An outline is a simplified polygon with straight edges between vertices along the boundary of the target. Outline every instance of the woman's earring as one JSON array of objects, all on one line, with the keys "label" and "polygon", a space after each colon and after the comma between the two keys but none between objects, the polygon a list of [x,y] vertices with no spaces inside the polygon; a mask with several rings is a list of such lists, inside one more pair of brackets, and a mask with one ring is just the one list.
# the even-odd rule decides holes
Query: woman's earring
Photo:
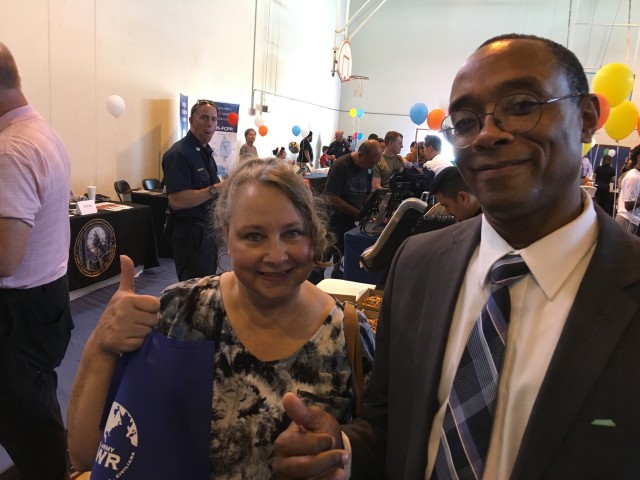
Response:
[{"label": "woman's earring", "polygon": [[217,260],[218,273],[223,273],[228,272],[233,270],[232,259],[228,252],[225,251],[218,255]]}]

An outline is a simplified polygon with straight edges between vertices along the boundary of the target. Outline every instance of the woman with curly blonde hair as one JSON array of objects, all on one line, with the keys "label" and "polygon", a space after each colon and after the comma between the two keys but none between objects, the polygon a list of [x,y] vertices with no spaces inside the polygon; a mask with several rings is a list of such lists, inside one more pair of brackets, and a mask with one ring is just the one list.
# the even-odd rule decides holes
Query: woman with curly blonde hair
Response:
[{"label": "woman with curly blonde hair", "polygon": [[[255,159],[241,163],[223,185],[216,203],[215,218],[233,265],[232,270],[218,275],[189,280],[167,287],[160,299],[156,324],[141,332],[139,324],[124,303],[134,301],[136,294],[113,298],[87,343],[69,406],[69,448],[75,468],[91,467],[101,436],[99,423],[115,362],[134,336],[144,338],[154,327],[169,338],[194,341],[210,339],[216,342],[209,455],[211,478],[237,478],[270,479],[274,440],[290,424],[282,405],[282,398],[286,392],[292,391],[344,421],[353,415],[351,372],[345,347],[343,305],[306,280],[315,264],[321,266],[328,239],[323,217],[307,185],[280,159],[263,160]],[[365,374],[370,370],[373,352],[373,338],[365,316],[358,314]]]}]

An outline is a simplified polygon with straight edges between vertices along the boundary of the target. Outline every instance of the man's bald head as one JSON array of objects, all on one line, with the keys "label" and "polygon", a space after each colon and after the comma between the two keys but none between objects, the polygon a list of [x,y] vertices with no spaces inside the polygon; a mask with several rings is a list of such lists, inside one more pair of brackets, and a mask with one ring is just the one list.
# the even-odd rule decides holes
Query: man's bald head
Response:
[{"label": "man's bald head", "polygon": [[2,43],[0,43],[0,88],[11,89],[20,89],[20,78],[17,66],[12,54],[6,46]]},{"label": "man's bald head", "polygon": [[358,152],[352,154],[355,165],[362,169],[369,169],[376,165],[382,158],[382,149],[376,140],[368,140],[359,145]]}]

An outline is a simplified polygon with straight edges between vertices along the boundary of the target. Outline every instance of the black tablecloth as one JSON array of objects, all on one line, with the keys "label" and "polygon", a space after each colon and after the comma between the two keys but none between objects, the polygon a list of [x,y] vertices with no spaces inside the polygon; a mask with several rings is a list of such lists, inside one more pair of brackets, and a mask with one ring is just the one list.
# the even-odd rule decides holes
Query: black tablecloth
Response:
[{"label": "black tablecloth", "polygon": [[158,255],[163,258],[172,258],[170,243],[165,238],[163,232],[165,218],[165,214],[168,204],[168,199],[166,194],[160,193],[156,193],[145,191],[133,191],[131,194],[133,203],[147,205],[151,208],[155,233]]},{"label": "black tablecloth", "polygon": [[159,266],[151,208],[145,205],[130,204],[133,208],[117,211],[100,210],[97,214],[70,217],[71,238],[68,268],[69,288],[75,290],[120,274],[119,255],[124,254],[132,258],[135,265],[142,265],[146,268]]}]

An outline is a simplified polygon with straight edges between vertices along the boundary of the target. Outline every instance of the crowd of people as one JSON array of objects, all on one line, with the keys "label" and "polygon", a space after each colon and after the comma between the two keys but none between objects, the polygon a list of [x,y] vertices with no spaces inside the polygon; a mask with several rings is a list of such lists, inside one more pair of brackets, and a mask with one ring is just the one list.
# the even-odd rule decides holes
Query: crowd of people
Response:
[{"label": "crowd of people", "polygon": [[[440,136],[427,135],[403,158],[403,134],[392,130],[361,142],[355,151],[341,129],[319,159],[330,167],[323,195],[315,195],[299,173],[286,162],[286,148],[277,146],[270,159],[257,159],[255,130],[247,128],[238,166],[222,180],[209,143],[216,130],[218,107],[211,100],[198,100],[191,108],[188,133],[168,149],[162,160],[169,210],[165,234],[170,238],[179,282],[166,288],[159,297],[136,294],[132,260],[122,255],[120,284],[87,341],[71,393],[66,433],[56,394],[56,368],[63,358],[73,326],[67,289],[69,160],[60,138],[28,104],[22,92],[16,63],[8,49],[0,43],[0,378],[0,439],[24,479],[67,479],[67,451],[76,470],[91,470],[103,435],[105,404],[123,353],[137,351],[151,332],[183,342],[211,340],[215,346],[208,461],[211,478],[493,479],[520,478],[634,478],[638,469],[640,384],[635,380],[640,351],[640,145],[632,150],[619,184],[615,220],[609,185],[616,176],[610,155],[595,169],[596,203],[582,187],[582,146],[594,135],[600,114],[597,96],[590,94],[583,67],[571,51],[553,41],[529,35],[511,34],[488,39],[463,63],[452,84],[449,110],[441,132],[454,149],[455,165],[443,156]],[[347,347],[348,308],[308,279],[332,265],[331,277],[342,278],[338,259],[344,249],[344,233],[354,227],[374,191],[390,187],[393,174],[408,169],[433,172],[432,194],[459,223],[436,231],[409,237],[396,252],[387,279],[375,339],[364,313],[353,313],[366,387],[360,412],[354,366]],[[301,141],[297,164],[313,163],[312,131]],[[219,273],[218,246],[224,246],[233,268]]]},{"label": "crowd of people", "polygon": [[594,169],[589,157],[583,157],[581,179],[582,185],[592,185],[595,189],[594,200],[606,213],[615,217],[616,222],[620,224],[623,228],[632,233],[638,233],[638,225],[640,221],[640,210],[636,211],[638,199],[640,195],[640,182],[638,172],[640,165],[639,159],[640,153],[640,144],[629,150],[628,155],[619,171],[613,165],[613,157],[607,153],[602,155],[599,165]]}]

